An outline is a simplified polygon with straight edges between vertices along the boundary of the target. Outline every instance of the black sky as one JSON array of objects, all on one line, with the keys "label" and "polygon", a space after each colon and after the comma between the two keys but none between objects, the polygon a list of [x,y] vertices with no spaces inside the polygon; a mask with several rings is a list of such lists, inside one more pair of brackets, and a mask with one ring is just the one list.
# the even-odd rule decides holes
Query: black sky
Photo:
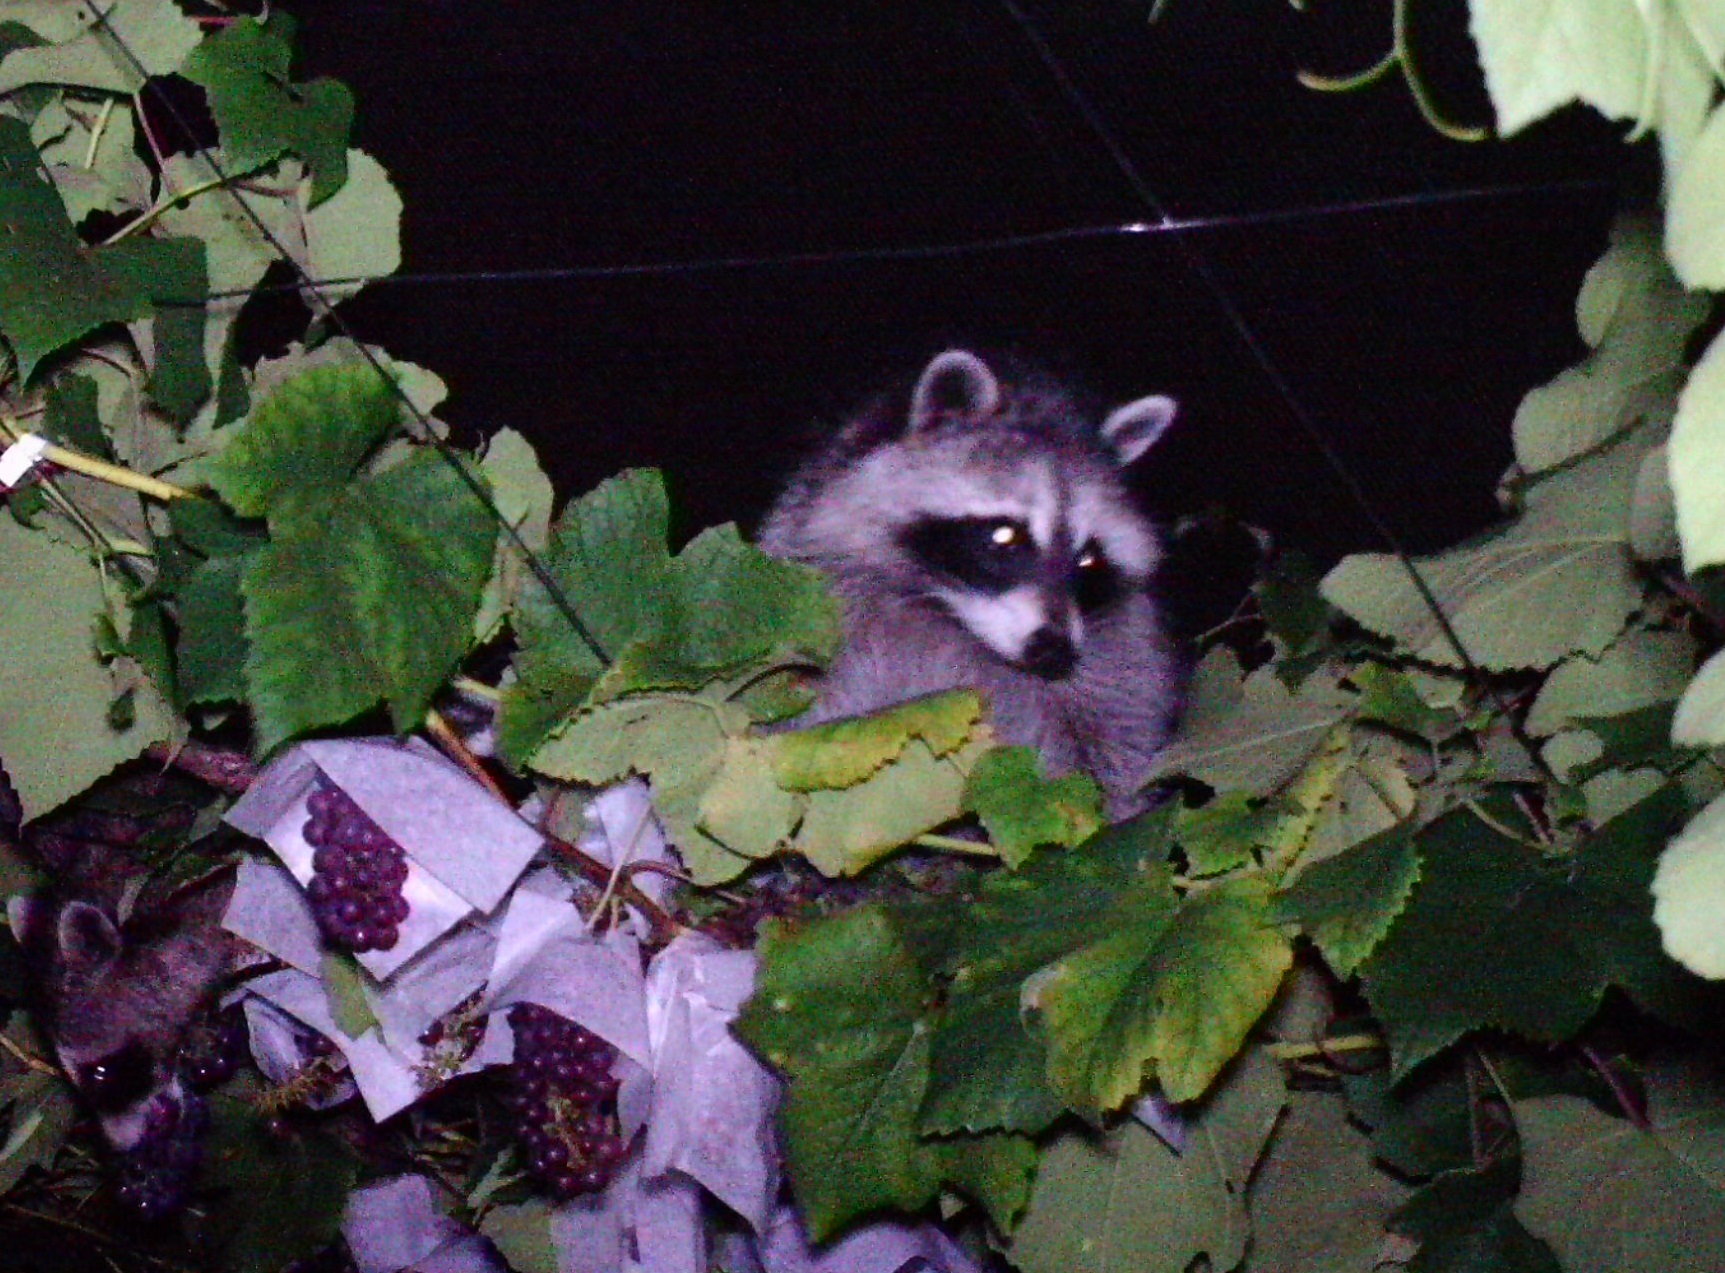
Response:
[{"label": "black sky", "polygon": [[[302,1],[301,73],[337,75],[359,95],[358,141],[389,167],[406,199],[405,274],[631,265],[949,245],[1154,219],[998,0],[898,3],[623,0],[495,5]],[[1571,315],[1576,288],[1639,161],[1601,121],[1574,111],[1511,142],[1461,146],[1427,129],[1397,83],[1346,96],[1313,94],[1294,80],[1299,67],[1341,73],[1372,62],[1389,41],[1389,3],[1174,0],[1152,26],[1146,0],[1025,0],[1022,7],[1172,215],[1220,222],[1187,236],[1301,404],[1416,550],[1449,544],[1493,517],[1492,487],[1509,457],[1508,424],[1521,394],[1581,354]],[[363,335],[445,376],[457,425],[527,431],[567,494],[630,464],[658,464],[670,473],[686,528],[758,515],[809,425],[955,341],[1011,348],[1073,375],[1110,400],[1161,390],[1181,398],[1185,415],[1146,473],[1147,492],[1168,515],[1219,504],[1324,558],[1377,544],[1175,238],[1140,234],[988,248],[919,260],[847,260],[650,271],[618,278],[438,283],[377,288],[349,308]],[[1416,45],[1436,94],[1461,121],[1488,119],[1460,0],[1416,4]]]}]

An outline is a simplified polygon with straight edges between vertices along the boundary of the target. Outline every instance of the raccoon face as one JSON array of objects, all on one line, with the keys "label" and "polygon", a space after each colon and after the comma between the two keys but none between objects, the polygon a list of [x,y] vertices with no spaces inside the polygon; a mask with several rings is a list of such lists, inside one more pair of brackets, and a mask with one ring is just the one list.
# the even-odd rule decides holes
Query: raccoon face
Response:
[{"label": "raccoon face", "polygon": [[950,351],[933,360],[917,384],[903,432],[876,445],[809,502],[801,531],[805,559],[937,606],[1003,661],[1046,680],[1071,676],[1082,659],[1087,637],[1131,596],[1144,591],[1161,555],[1156,531],[1136,508],[1124,484],[1123,470],[1153,444],[1173,419],[1175,404],[1164,396],[1147,397],[1121,407],[1097,425],[1085,421],[1062,396],[1008,391],[984,362],[966,351]]}]

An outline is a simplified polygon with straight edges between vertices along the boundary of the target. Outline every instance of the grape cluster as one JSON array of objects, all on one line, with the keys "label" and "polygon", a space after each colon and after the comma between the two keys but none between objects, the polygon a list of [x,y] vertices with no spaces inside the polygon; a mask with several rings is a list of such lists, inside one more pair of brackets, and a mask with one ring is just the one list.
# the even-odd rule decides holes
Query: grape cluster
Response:
[{"label": "grape cluster", "polygon": [[236,1004],[211,1015],[191,1029],[179,1051],[176,1068],[186,1083],[196,1091],[206,1091],[227,1081],[236,1073],[249,1054],[249,1038],[242,1009]]},{"label": "grape cluster", "polygon": [[188,1093],[176,1104],[161,1101],[152,1111],[144,1139],[120,1157],[117,1180],[117,1197],[121,1206],[146,1223],[158,1221],[179,1210],[185,1203],[202,1158],[202,1141],[209,1124],[208,1110],[202,1098]]},{"label": "grape cluster", "polygon": [[407,918],[410,908],[402,892],[408,875],[407,855],[344,791],[320,776],[307,804],[309,815],[302,834],[313,849],[313,874],[307,890],[313,914],[325,939],[336,946],[358,952],[390,950],[398,941],[400,924]]},{"label": "grape cluster", "polygon": [[617,1082],[610,1072],[617,1050],[580,1026],[541,1006],[521,1002],[510,1009],[507,1018],[515,1037],[510,1106],[530,1170],[552,1196],[560,1200],[603,1190],[626,1152],[616,1124],[615,1103]]}]

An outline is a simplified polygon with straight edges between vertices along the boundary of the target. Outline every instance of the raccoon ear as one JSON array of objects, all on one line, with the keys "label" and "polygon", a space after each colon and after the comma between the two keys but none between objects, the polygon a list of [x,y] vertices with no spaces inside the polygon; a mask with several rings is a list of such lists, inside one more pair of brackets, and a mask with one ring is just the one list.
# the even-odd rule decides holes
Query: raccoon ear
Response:
[{"label": "raccoon ear", "polygon": [[1177,403],[1171,398],[1161,395],[1150,395],[1123,405],[1110,412],[1101,424],[1100,433],[1103,441],[1113,450],[1121,466],[1129,465],[1142,456],[1162,435],[1173,422],[1177,412]]},{"label": "raccoon ear", "polygon": [[101,967],[117,959],[121,948],[120,933],[111,918],[99,907],[87,902],[74,901],[67,904],[60,914],[57,931],[58,947],[70,968],[87,971]]},{"label": "raccoon ear", "polygon": [[924,369],[912,395],[908,430],[914,433],[927,427],[942,417],[975,420],[988,416],[999,406],[1001,391],[999,380],[982,359],[967,351],[954,349],[940,354]]}]

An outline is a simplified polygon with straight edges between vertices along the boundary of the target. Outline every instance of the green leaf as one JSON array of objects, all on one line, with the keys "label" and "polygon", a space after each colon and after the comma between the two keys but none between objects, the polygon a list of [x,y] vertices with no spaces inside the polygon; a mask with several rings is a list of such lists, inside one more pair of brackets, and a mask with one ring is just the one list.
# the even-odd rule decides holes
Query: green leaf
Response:
[{"label": "green leaf", "polygon": [[166,741],[173,732],[173,718],[158,694],[146,685],[137,687],[131,724],[116,728],[107,714],[119,688],[113,671],[97,658],[94,624],[107,609],[101,578],[87,556],[41,533],[27,530],[9,518],[0,518],[0,596],[28,599],[28,604],[0,605],[0,758],[20,798],[26,822],[50,811],[153,743]]},{"label": "green leaf", "polygon": [[1725,466],[1718,461],[1725,452],[1725,337],[1716,336],[1694,369],[1682,392],[1668,447],[1670,481],[1685,572],[1692,575],[1706,567],[1725,563]]},{"label": "green leaf", "polygon": [[802,813],[802,802],[776,782],[772,763],[761,740],[733,739],[728,742],[719,770],[699,799],[699,827],[734,852],[750,857],[765,857],[788,840]]},{"label": "green leaf", "polygon": [[204,245],[195,238],[131,239],[105,249],[102,261],[112,272],[129,278],[138,292],[149,298],[155,310],[150,327],[150,373],[145,388],[150,400],[175,422],[186,424],[209,394],[213,383],[204,358],[205,306],[210,295]]},{"label": "green leaf", "polygon": [[1682,693],[1671,726],[1671,741],[1686,746],[1717,746],[1725,743],[1725,651],[1709,657]]},{"label": "green leaf", "polygon": [[358,1178],[357,1164],[337,1137],[314,1127],[299,1128],[292,1137],[273,1133],[267,1118],[242,1099],[224,1092],[211,1098],[212,1129],[205,1150],[204,1185],[226,1192],[222,1204],[210,1210],[210,1222],[226,1268],[238,1273],[274,1273],[293,1261],[315,1254],[337,1237],[348,1193]]},{"label": "green leaf", "polygon": [[290,152],[305,162],[312,175],[311,204],[313,208],[336,193],[347,179],[347,144],[354,114],[353,96],[343,84],[327,78],[296,84],[291,79],[293,22],[276,12],[265,25],[243,15],[205,39],[180,68],[181,75],[205,88],[229,170],[243,176]]},{"label": "green leaf", "polygon": [[738,1034],[786,1076],[789,1085],[781,1112],[781,1131],[795,1196],[813,1241],[824,1242],[854,1218],[884,1207],[916,1211],[934,1199],[940,1181],[941,1153],[918,1137],[915,1121],[928,1081],[928,983],[908,954],[886,913],[867,905],[817,925],[795,930],[768,925],[760,950],[763,962],[755,993],[736,1020]]},{"label": "green leaf", "polygon": [[1519,1177],[1514,1160],[1506,1158],[1482,1169],[1447,1172],[1414,1195],[1390,1220],[1390,1228],[1420,1242],[1419,1254],[1406,1266],[1411,1273],[1470,1273],[1482,1269],[1512,1273],[1564,1273],[1548,1246],[1528,1233],[1511,1209]]},{"label": "green leaf", "polygon": [[1054,1140],[1044,1151],[1030,1205],[1004,1253],[1022,1273],[1186,1273],[1200,1254],[1208,1254],[1213,1269],[1233,1269],[1244,1255],[1250,1231],[1238,1182],[1231,1180],[1214,1158],[1204,1153],[1176,1154],[1135,1121],[1129,1120],[1107,1136],[1071,1131]]},{"label": "green leaf", "polygon": [[981,1204],[996,1230],[1009,1234],[1028,1204],[1039,1165],[1039,1154],[1036,1144],[1028,1137],[998,1133],[978,1136],[961,1136],[949,1142],[936,1142],[942,1178],[952,1188]]},{"label": "green leaf", "polygon": [[57,1075],[33,1070],[10,1076],[0,1088],[0,1107],[6,1107],[5,1135],[0,1141],[0,1196],[10,1191],[32,1167],[50,1167],[81,1113],[66,1082]]},{"label": "green leaf", "polygon": [[1139,1093],[1146,1073],[1153,1072],[1171,1101],[1199,1098],[1241,1046],[1247,1032],[1267,1008],[1291,962],[1291,947],[1271,924],[1268,891],[1255,881],[1230,882],[1185,898],[1173,912],[1160,908],[1106,939],[1050,964],[1024,987],[1024,1005],[1037,1011],[1049,1045],[1049,1078],[1072,1107],[1093,1119]]},{"label": "green leaf", "polygon": [[1624,217],[1613,228],[1610,248],[1588,273],[1578,300],[1578,324],[1593,352],[1584,362],[1529,393],[1518,409],[1513,427],[1517,462],[1530,473],[1550,469],[1592,451],[1641,418],[1668,412],[1685,369],[1686,340],[1709,312],[1706,298],[1685,292],[1666,265],[1657,224],[1646,217]]},{"label": "green leaf", "polygon": [[27,379],[42,359],[106,324],[134,320],[149,312],[149,297],[129,270],[112,266],[111,250],[85,248],[70,224],[55,189],[44,178],[27,125],[12,117],[0,117],[0,229],[8,248],[0,257],[0,329],[17,357],[19,379]]},{"label": "green leaf", "polygon": [[[533,553],[542,553],[547,545],[555,496],[550,480],[543,472],[531,444],[519,432],[503,428],[488,440],[479,468],[488,485],[503,522],[513,528],[523,544]],[[531,575],[521,552],[510,537],[500,533],[493,573],[475,623],[475,641],[482,643],[494,637],[505,616]]]},{"label": "green leaf", "polygon": [[1407,827],[1399,826],[1369,839],[1337,855],[1309,866],[1281,895],[1281,909],[1306,929],[1337,976],[1350,977],[1378,944],[1402,910],[1420,874],[1420,861]]},{"label": "green leaf", "polygon": [[1651,64],[1643,22],[1636,7],[1585,0],[1550,0],[1532,5],[1521,0],[1472,0],[1471,29],[1502,134],[1507,137],[1571,101],[1584,101],[1614,120],[1638,116],[1644,105],[1644,79]]},{"label": "green leaf", "polygon": [[246,517],[272,517],[277,509],[295,499],[340,491],[398,422],[398,399],[369,364],[320,366],[290,379],[267,398],[244,423],[235,427],[224,451],[206,468],[209,482],[235,511]]},{"label": "green leaf", "polygon": [[416,727],[433,696],[469,648],[473,619],[490,567],[495,527],[461,481],[437,455],[423,451],[387,471],[321,495],[279,500],[272,511],[272,541],[249,559],[242,578],[249,648],[245,673],[261,751],[311,729],[345,722],[382,700],[388,704],[397,731]]},{"label": "green leaf", "polygon": [[1720,797],[1694,818],[1664,851],[1651,886],[1655,904],[1653,914],[1660,931],[1665,950],[1682,965],[1701,976],[1716,980],[1725,979],[1725,928],[1718,921],[1725,908],[1725,797]]},{"label": "green leaf", "polygon": [[[1530,487],[1522,517],[1466,546],[1414,562],[1474,661],[1489,670],[1545,668],[1578,649],[1597,656],[1613,641],[1642,598],[1627,551],[1629,498],[1645,447],[1631,441],[1547,477]],[[1365,627],[1396,642],[1397,649],[1423,661],[1457,667],[1461,661],[1399,559],[1389,554],[1363,554],[1348,557],[1324,578],[1324,596]]]},{"label": "green leaf", "polygon": [[1317,651],[1327,633],[1332,611],[1319,592],[1320,575],[1309,558],[1298,552],[1287,552],[1278,557],[1252,587],[1267,630],[1278,644],[1278,658],[1297,658]]},{"label": "green leaf", "polygon": [[1220,874],[1244,865],[1253,859],[1255,850],[1267,843],[1284,812],[1278,805],[1243,792],[1231,792],[1217,795],[1200,807],[1177,806],[1174,818],[1174,837],[1185,854],[1192,874],[1198,877]]},{"label": "green leaf", "polygon": [[963,796],[963,808],[978,815],[1004,862],[1013,869],[1021,865],[1038,846],[1056,844],[1071,847],[1090,837],[1102,826],[1102,792],[1093,779],[1079,772],[1051,780],[1043,778],[1038,753],[1030,747],[999,747],[981,756],[967,778]]},{"label": "green leaf", "polygon": [[552,1232],[554,1213],[550,1204],[540,1201],[531,1201],[523,1204],[499,1206],[488,1210],[479,1224],[479,1232],[494,1244],[511,1269],[519,1273],[560,1273],[561,1266]]},{"label": "green leaf", "polygon": [[1206,656],[1195,672],[1178,738],[1160,755],[1151,777],[1185,773],[1221,791],[1239,791],[1268,796],[1295,774],[1349,711],[1352,699],[1322,677],[1310,677],[1297,692],[1289,692],[1268,665],[1243,678],[1237,657],[1225,647],[1217,647]]},{"label": "green leaf", "polygon": [[206,704],[243,701],[246,693],[245,665],[247,656],[242,582],[249,559],[239,555],[216,558],[200,564],[177,593],[178,640],[175,655],[180,690],[187,704]]},{"label": "green leaf", "polygon": [[937,757],[921,738],[911,740],[897,758],[865,780],[842,790],[817,790],[807,796],[806,812],[791,846],[825,875],[855,874],[909,841],[959,817],[967,774],[977,752],[988,744],[978,741],[971,750]]},{"label": "green leaf", "polygon": [[1431,706],[1421,696],[1409,674],[1377,662],[1368,662],[1349,672],[1348,680],[1361,693],[1356,712],[1360,720],[1378,724],[1431,741],[1442,741],[1459,731],[1460,726],[1454,713]]},{"label": "green leaf", "polygon": [[68,29],[57,30],[54,43],[11,51],[0,64],[0,94],[8,94],[27,84],[55,84],[129,95],[142,90],[145,77],[171,75],[203,38],[199,26],[170,0],[120,0],[104,7],[101,23],[75,9],[73,15],[82,31],[74,36]]},{"label": "green leaf", "polygon": [[946,756],[969,740],[982,713],[980,698],[972,691],[961,690],[914,701],[873,715],[836,721],[775,737],[775,766],[778,782],[788,790],[809,792],[854,787],[900,756],[914,739],[923,741],[934,756]]},{"label": "green leaf", "polygon": [[1714,109],[1685,154],[1682,167],[1675,172],[1666,206],[1666,245],[1672,265],[1685,286],[1699,290],[1725,288],[1725,201],[1719,192],[1725,175],[1725,113]]},{"label": "green leaf", "polygon": [[1686,633],[1633,630],[1629,631],[1598,657],[1578,654],[1560,663],[1548,676],[1527,716],[1527,730],[1536,736],[1547,736],[1581,719],[1616,716],[1678,699],[1694,673],[1696,644]]},{"label": "green leaf", "polygon": [[1678,1152],[1667,1139],[1601,1113],[1592,1103],[1574,1097],[1556,1096],[1521,1101],[1514,1107],[1523,1153],[1522,1188],[1514,1211],[1530,1232],[1551,1246],[1566,1273],[1635,1273],[1657,1269],[1664,1273],[1710,1273],[1725,1266],[1725,1200],[1715,1180]]},{"label": "green leaf", "polygon": [[1385,1068],[1341,1076],[1350,1116],[1371,1130],[1373,1154],[1402,1177],[1421,1179],[1475,1165],[1475,1098],[1463,1069],[1453,1063],[1427,1066],[1397,1083]]},{"label": "green leaf", "polygon": [[324,956],[321,967],[321,976],[327,1006],[336,1027],[349,1037],[357,1038],[379,1024],[366,994],[363,973],[356,959],[347,952],[327,951]]},{"label": "green leaf", "polygon": [[[394,273],[401,264],[400,225],[403,202],[380,163],[361,149],[346,151],[346,180],[333,194],[319,202],[317,176],[314,168],[311,201],[317,204],[305,209],[306,269],[314,280],[381,278]],[[362,282],[318,289],[333,304],[349,298],[361,290]]]},{"label": "green leaf", "polygon": [[98,410],[98,390],[95,381],[87,376],[59,376],[47,389],[41,433],[52,440],[97,458],[113,459],[113,452],[105,433]]}]

